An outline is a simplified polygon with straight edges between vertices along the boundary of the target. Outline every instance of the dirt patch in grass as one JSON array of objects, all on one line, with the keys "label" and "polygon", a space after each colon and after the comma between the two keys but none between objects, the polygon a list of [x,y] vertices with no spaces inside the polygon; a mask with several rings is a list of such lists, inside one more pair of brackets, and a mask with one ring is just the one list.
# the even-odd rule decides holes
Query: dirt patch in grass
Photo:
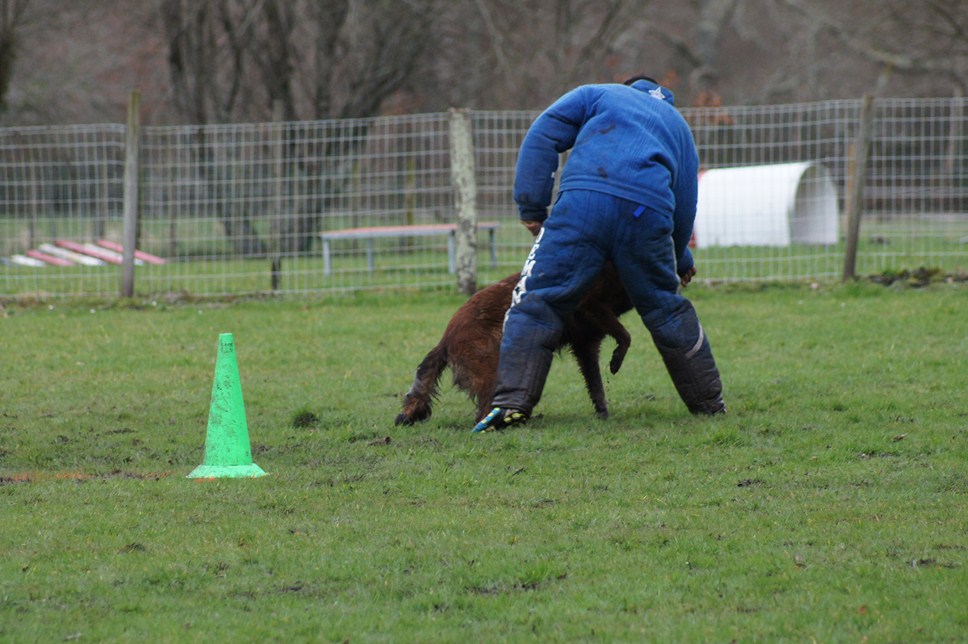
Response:
[{"label": "dirt patch in grass", "polygon": [[159,480],[167,477],[172,473],[168,472],[153,473],[135,472],[120,470],[112,470],[111,472],[94,474],[74,471],[42,472],[24,472],[11,474],[0,477],[0,485],[19,484],[55,480],[83,482],[93,480],[127,479],[142,480]]},{"label": "dirt patch in grass", "polygon": [[937,268],[921,267],[913,270],[906,269],[898,271],[889,270],[882,273],[870,276],[870,281],[887,286],[900,285],[915,287],[923,287],[935,283],[945,283],[968,282],[968,272],[947,273]]}]

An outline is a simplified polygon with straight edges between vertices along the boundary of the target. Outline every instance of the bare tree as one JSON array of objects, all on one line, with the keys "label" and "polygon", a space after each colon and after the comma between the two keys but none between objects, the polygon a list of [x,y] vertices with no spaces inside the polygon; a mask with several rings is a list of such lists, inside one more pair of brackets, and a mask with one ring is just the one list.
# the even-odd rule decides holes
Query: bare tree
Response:
[{"label": "bare tree", "polygon": [[[410,84],[427,48],[436,2],[425,0],[210,0],[202,3],[191,0],[161,0],[160,12],[169,46],[168,61],[176,105],[184,118],[196,123],[268,119],[278,103],[285,120],[374,116],[394,92]],[[310,50],[313,56],[299,55]]]},{"label": "bare tree", "polygon": [[349,2],[344,0],[339,2],[322,2],[312,3],[309,8],[309,19],[315,26],[315,36],[312,41],[313,62],[315,73],[311,75],[310,92],[312,99],[312,113],[319,119],[333,114],[333,104],[332,87],[337,74],[336,67],[341,47],[339,34],[343,29],[349,13]]},{"label": "bare tree", "polygon": [[[175,104],[182,118],[196,124],[228,121],[233,113],[240,90],[244,71],[241,44],[244,40],[236,24],[248,24],[243,20],[236,20],[232,12],[231,0],[212,0],[204,3],[191,0],[160,0],[159,9],[168,43],[168,63]],[[215,147],[204,140],[205,129],[196,131],[196,145],[191,146],[197,171],[204,182],[210,200],[236,253],[249,255],[266,253],[266,245],[259,237],[247,213],[229,213],[224,210],[224,191],[229,179],[225,166],[214,162],[217,151]]]},{"label": "bare tree", "polygon": [[[169,46],[168,59],[176,105],[183,118],[195,123],[228,122],[240,120],[290,121],[374,116],[394,93],[411,84],[430,41],[427,37],[437,2],[430,0],[216,0],[200,3],[189,0],[162,0],[160,10]],[[283,133],[288,160],[285,177],[297,177],[310,187],[307,203],[289,203],[288,216],[277,215],[270,245],[258,239],[246,213],[221,216],[238,253],[263,253],[271,246],[281,253],[308,250],[328,200],[343,190],[352,153],[365,143],[366,121],[356,120],[348,124],[350,131],[328,143],[298,141],[289,127]],[[206,173],[228,172],[216,164],[202,163]],[[208,185],[221,186],[225,177],[210,176]],[[313,51],[313,56],[300,56],[302,51]]]},{"label": "bare tree", "polygon": [[720,68],[719,43],[723,32],[728,25],[730,17],[737,5],[738,0],[700,0],[699,5],[699,18],[696,28],[697,67],[694,71],[693,83],[699,86],[699,89],[714,89],[720,74]]},{"label": "bare tree", "polygon": [[197,124],[229,121],[235,114],[246,70],[244,55],[253,8],[248,2],[241,5],[230,0],[209,0],[205,2],[190,0],[160,0],[159,9],[168,45],[167,59],[175,105],[182,119]]},{"label": "bare tree", "polygon": [[5,111],[7,106],[7,96],[10,86],[18,53],[19,41],[19,29],[22,25],[31,0],[0,0],[0,111]]},{"label": "bare tree", "polygon": [[835,37],[839,43],[854,55],[869,63],[879,66],[882,71],[877,85],[882,90],[894,72],[904,75],[929,75],[944,79],[962,97],[966,92],[968,80],[968,4],[962,0],[926,0],[914,3],[901,0],[883,0],[875,7],[867,6],[862,14],[844,16],[841,9],[826,3],[811,2],[807,0],[782,0],[785,4]]},{"label": "bare tree", "polygon": [[581,0],[555,0],[554,32],[550,41],[553,45],[552,58],[555,69],[559,70],[558,86],[561,91],[590,80],[615,80],[607,77],[605,60],[616,53],[615,45],[621,34],[629,28],[630,19],[635,11],[641,11],[643,3],[626,0],[608,0],[604,2],[589,3]]},{"label": "bare tree", "polygon": [[432,36],[440,54],[427,79],[435,89],[425,97],[427,109],[439,109],[457,105],[486,109],[504,106],[540,108],[564,91],[580,83],[613,81],[624,72],[638,69],[638,65],[622,68],[622,48],[652,2],[637,0],[607,0],[600,2],[577,0],[476,0],[471,3],[444,3],[434,22]]}]

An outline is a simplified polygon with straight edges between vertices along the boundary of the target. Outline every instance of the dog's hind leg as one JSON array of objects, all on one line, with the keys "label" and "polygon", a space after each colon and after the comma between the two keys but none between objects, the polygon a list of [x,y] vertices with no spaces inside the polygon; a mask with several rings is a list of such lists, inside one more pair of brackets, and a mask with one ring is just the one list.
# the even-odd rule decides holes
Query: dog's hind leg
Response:
[{"label": "dog's hind leg", "polygon": [[602,419],[607,419],[609,415],[599,361],[600,342],[572,345],[572,351],[576,358],[580,370],[584,378],[588,392],[592,401],[597,415]]}]

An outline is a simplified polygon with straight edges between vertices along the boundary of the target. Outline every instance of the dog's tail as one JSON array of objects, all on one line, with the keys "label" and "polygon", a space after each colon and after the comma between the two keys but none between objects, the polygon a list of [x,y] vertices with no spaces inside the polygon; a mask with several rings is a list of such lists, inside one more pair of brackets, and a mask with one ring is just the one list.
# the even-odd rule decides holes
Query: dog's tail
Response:
[{"label": "dog's tail", "polygon": [[437,397],[439,380],[448,363],[447,352],[444,344],[440,343],[429,352],[418,366],[413,383],[404,400],[401,412],[396,416],[395,425],[411,425],[417,422],[429,419],[431,415],[433,401]]}]

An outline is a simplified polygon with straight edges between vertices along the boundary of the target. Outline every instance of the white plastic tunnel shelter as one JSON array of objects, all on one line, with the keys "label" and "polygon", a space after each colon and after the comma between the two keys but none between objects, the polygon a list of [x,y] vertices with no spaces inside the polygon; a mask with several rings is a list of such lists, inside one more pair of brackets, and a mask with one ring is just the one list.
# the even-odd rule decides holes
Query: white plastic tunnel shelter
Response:
[{"label": "white plastic tunnel shelter", "polygon": [[713,169],[702,172],[700,176],[697,214],[694,230],[694,245],[698,247],[725,246],[788,246],[792,243],[830,245],[838,242],[838,214],[837,193],[829,172],[823,165],[813,162],[794,163]]}]

